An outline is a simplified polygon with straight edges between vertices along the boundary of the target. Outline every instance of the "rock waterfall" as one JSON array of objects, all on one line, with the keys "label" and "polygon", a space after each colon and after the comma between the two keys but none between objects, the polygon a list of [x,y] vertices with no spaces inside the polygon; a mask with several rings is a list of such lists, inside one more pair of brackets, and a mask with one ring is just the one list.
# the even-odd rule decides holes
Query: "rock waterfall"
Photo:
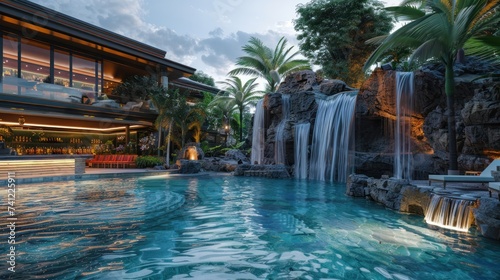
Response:
[{"label": "rock waterfall", "polygon": [[254,117],[253,126],[251,158],[250,164],[263,164],[264,154],[265,131],[264,124],[264,112],[263,99],[260,99],[256,105],[256,109]]},{"label": "rock waterfall", "polygon": [[294,171],[295,175],[295,178],[300,179],[307,179],[308,161],[308,147],[309,143],[310,123],[295,124],[294,153],[294,157],[295,167]]},{"label": "rock waterfall", "polygon": [[281,94],[282,104],[282,117],[280,123],[277,125],[275,135],[275,164],[286,164],[285,159],[285,149],[286,151],[285,142],[285,138],[284,134],[287,121],[288,121],[290,110],[290,95],[286,94]]},{"label": "rock waterfall", "polygon": [[346,182],[349,174],[352,170],[352,164],[349,152],[354,144],[354,135],[353,120],[356,101],[357,91],[351,91],[347,92],[342,92],[325,99],[318,99],[318,109],[315,122],[311,150],[309,174],[309,179],[328,181]]},{"label": "rock waterfall", "polygon": [[396,72],[396,116],[394,150],[394,177],[398,179],[404,179],[411,180],[412,170],[412,154],[410,145],[411,131],[411,123],[410,119],[412,112],[413,106],[414,76],[413,72]]},{"label": "rock waterfall", "polygon": [[443,197],[435,194],[433,195],[425,216],[425,221],[429,224],[449,229],[465,232],[467,232],[473,220],[471,212],[471,205],[475,202],[471,200],[465,200],[457,198]]}]

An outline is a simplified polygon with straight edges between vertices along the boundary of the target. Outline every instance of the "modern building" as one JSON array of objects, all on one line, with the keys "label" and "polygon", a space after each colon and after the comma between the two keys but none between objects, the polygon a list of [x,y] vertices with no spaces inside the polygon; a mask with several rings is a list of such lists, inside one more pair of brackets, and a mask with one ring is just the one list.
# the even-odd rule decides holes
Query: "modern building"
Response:
[{"label": "modern building", "polygon": [[147,100],[132,100],[113,94],[113,89],[127,78],[133,76],[148,76],[165,85],[187,89],[191,94],[203,91],[217,92],[217,89],[186,79],[194,73],[195,69],[184,64],[167,59],[164,51],[25,0],[0,1],[0,57],[2,61],[0,83],[0,125],[8,126],[15,132],[11,145],[15,146],[19,154],[92,154],[96,145],[111,141],[116,145],[129,143],[130,138],[137,140],[137,133],[152,128],[157,115],[156,111]]}]

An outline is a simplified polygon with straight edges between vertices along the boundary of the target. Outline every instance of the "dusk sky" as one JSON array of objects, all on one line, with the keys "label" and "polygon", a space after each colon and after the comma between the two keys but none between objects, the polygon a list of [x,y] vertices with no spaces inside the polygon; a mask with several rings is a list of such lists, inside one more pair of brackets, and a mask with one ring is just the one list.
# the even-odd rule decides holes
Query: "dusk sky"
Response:
[{"label": "dusk sky", "polygon": [[[211,76],[217,81],[224,80],[228,71],[234,68],[235,59],[244,54],[241,49],[252,35],[262,39],[267,46],[274,47],[283,35],[287,38],[291,47],[298,51],[298,43],[292,21],[297,17],[295,13],[296,5],[309,3],[305,0],[256,0],[252,1],[234,0],[217,0],[213,1],[199,0],[181,1],[147,0],[30,0],[36,3],[74,17],[84,21],[161,49],[167,52],[166,58],[195,68]],[[388,6],[398,5],[401,0],[385,0]]]}]

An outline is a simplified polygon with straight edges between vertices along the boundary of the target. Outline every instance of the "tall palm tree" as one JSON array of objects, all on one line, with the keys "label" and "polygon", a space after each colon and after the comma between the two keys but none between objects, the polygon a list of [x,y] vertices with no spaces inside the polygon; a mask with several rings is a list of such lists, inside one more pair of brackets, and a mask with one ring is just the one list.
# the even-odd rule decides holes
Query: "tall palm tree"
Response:
[{"label": "tall palm tree", "polygon": [[287,74],[302,70],[306,70],[310,69],[310,65],[308,61],[304,59],[297,59],[299,51],[292,53],[293,46],[288,48],[287,47],[287,40],[283,37],[281,38],[273,51],[268,47],[259,39],[255,37],[251,37],[246,45],[242,49],[247,55],[238,58],[236,62],[239,67],[230,71],[229,75],[233,76],[241,74],[255,76],[263,78],[267,81],[266,90],[268,92],[274,92],[281,81]]},{"label": "tall palm tree", "polygon": [[[239,123],[242,124],[243,122],[243,113],[247,107],[255,101],[261,98],[262,96],[261,92],[256,90],[258,83],[254,83],[257,78],[252,78],[243,83],[241,79],[237,76],[230,76],[230,78],[227,78],[224,82],[219,82],[227,87],[222,91],[219,94],[212,102],[213,105],[220,104],[217,106],[221,106],[225,103],[231,104],[238,109],[239,113]],[[242,141],[243,139],[243,128],[240,124],[239,131],[239,140]]]},{"label": "tall palm tree", "polygon": [[[445,66],[445,89],[448,111],[448,135],[449,173],[458,173],[458,162],[455,119],[455,85],[453,68],[457,54],[464,50],[466,54],[472,55],[491,60],[499,60],[500,42],[500,37],[492,35],[491,30],[495,30],[500,22],[500,0],[428,0],[423,7],[404,6],[391,8],[396,15],[413,20],[381,40],[381,44],[374,52],[366,63],[364,69],[366,70],[372,65],[388,50],[398,47],[410,47],[414,50],[410,59],[425,61],[429,59],[439,59]],[[407,1],[422,3],[424,1]]]}]

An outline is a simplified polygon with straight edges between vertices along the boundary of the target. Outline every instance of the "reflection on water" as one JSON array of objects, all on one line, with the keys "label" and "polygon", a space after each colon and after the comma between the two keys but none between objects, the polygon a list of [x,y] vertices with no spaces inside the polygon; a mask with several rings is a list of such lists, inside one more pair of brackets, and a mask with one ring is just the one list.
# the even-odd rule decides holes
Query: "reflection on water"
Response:
[{"label": "reflection on water", "polygon": [[[352,279],[499,279],[500,244],[480,237],[473,231],[462,233],[427,228],[422,217],[401,214],[387,210],[372,202],[344,196],[345,186],[321,182],[223,177],[196,179],[177,179],[156,177],[133,180],[108,179],[103,180],[18,186],[16,208],[18,216],[16,273],[0,271],[0,278],[27,279],[36,277],[54,279],[184,279],[317,279],[321,278]],[[6,213],[1,213],[4,222]]]}]

